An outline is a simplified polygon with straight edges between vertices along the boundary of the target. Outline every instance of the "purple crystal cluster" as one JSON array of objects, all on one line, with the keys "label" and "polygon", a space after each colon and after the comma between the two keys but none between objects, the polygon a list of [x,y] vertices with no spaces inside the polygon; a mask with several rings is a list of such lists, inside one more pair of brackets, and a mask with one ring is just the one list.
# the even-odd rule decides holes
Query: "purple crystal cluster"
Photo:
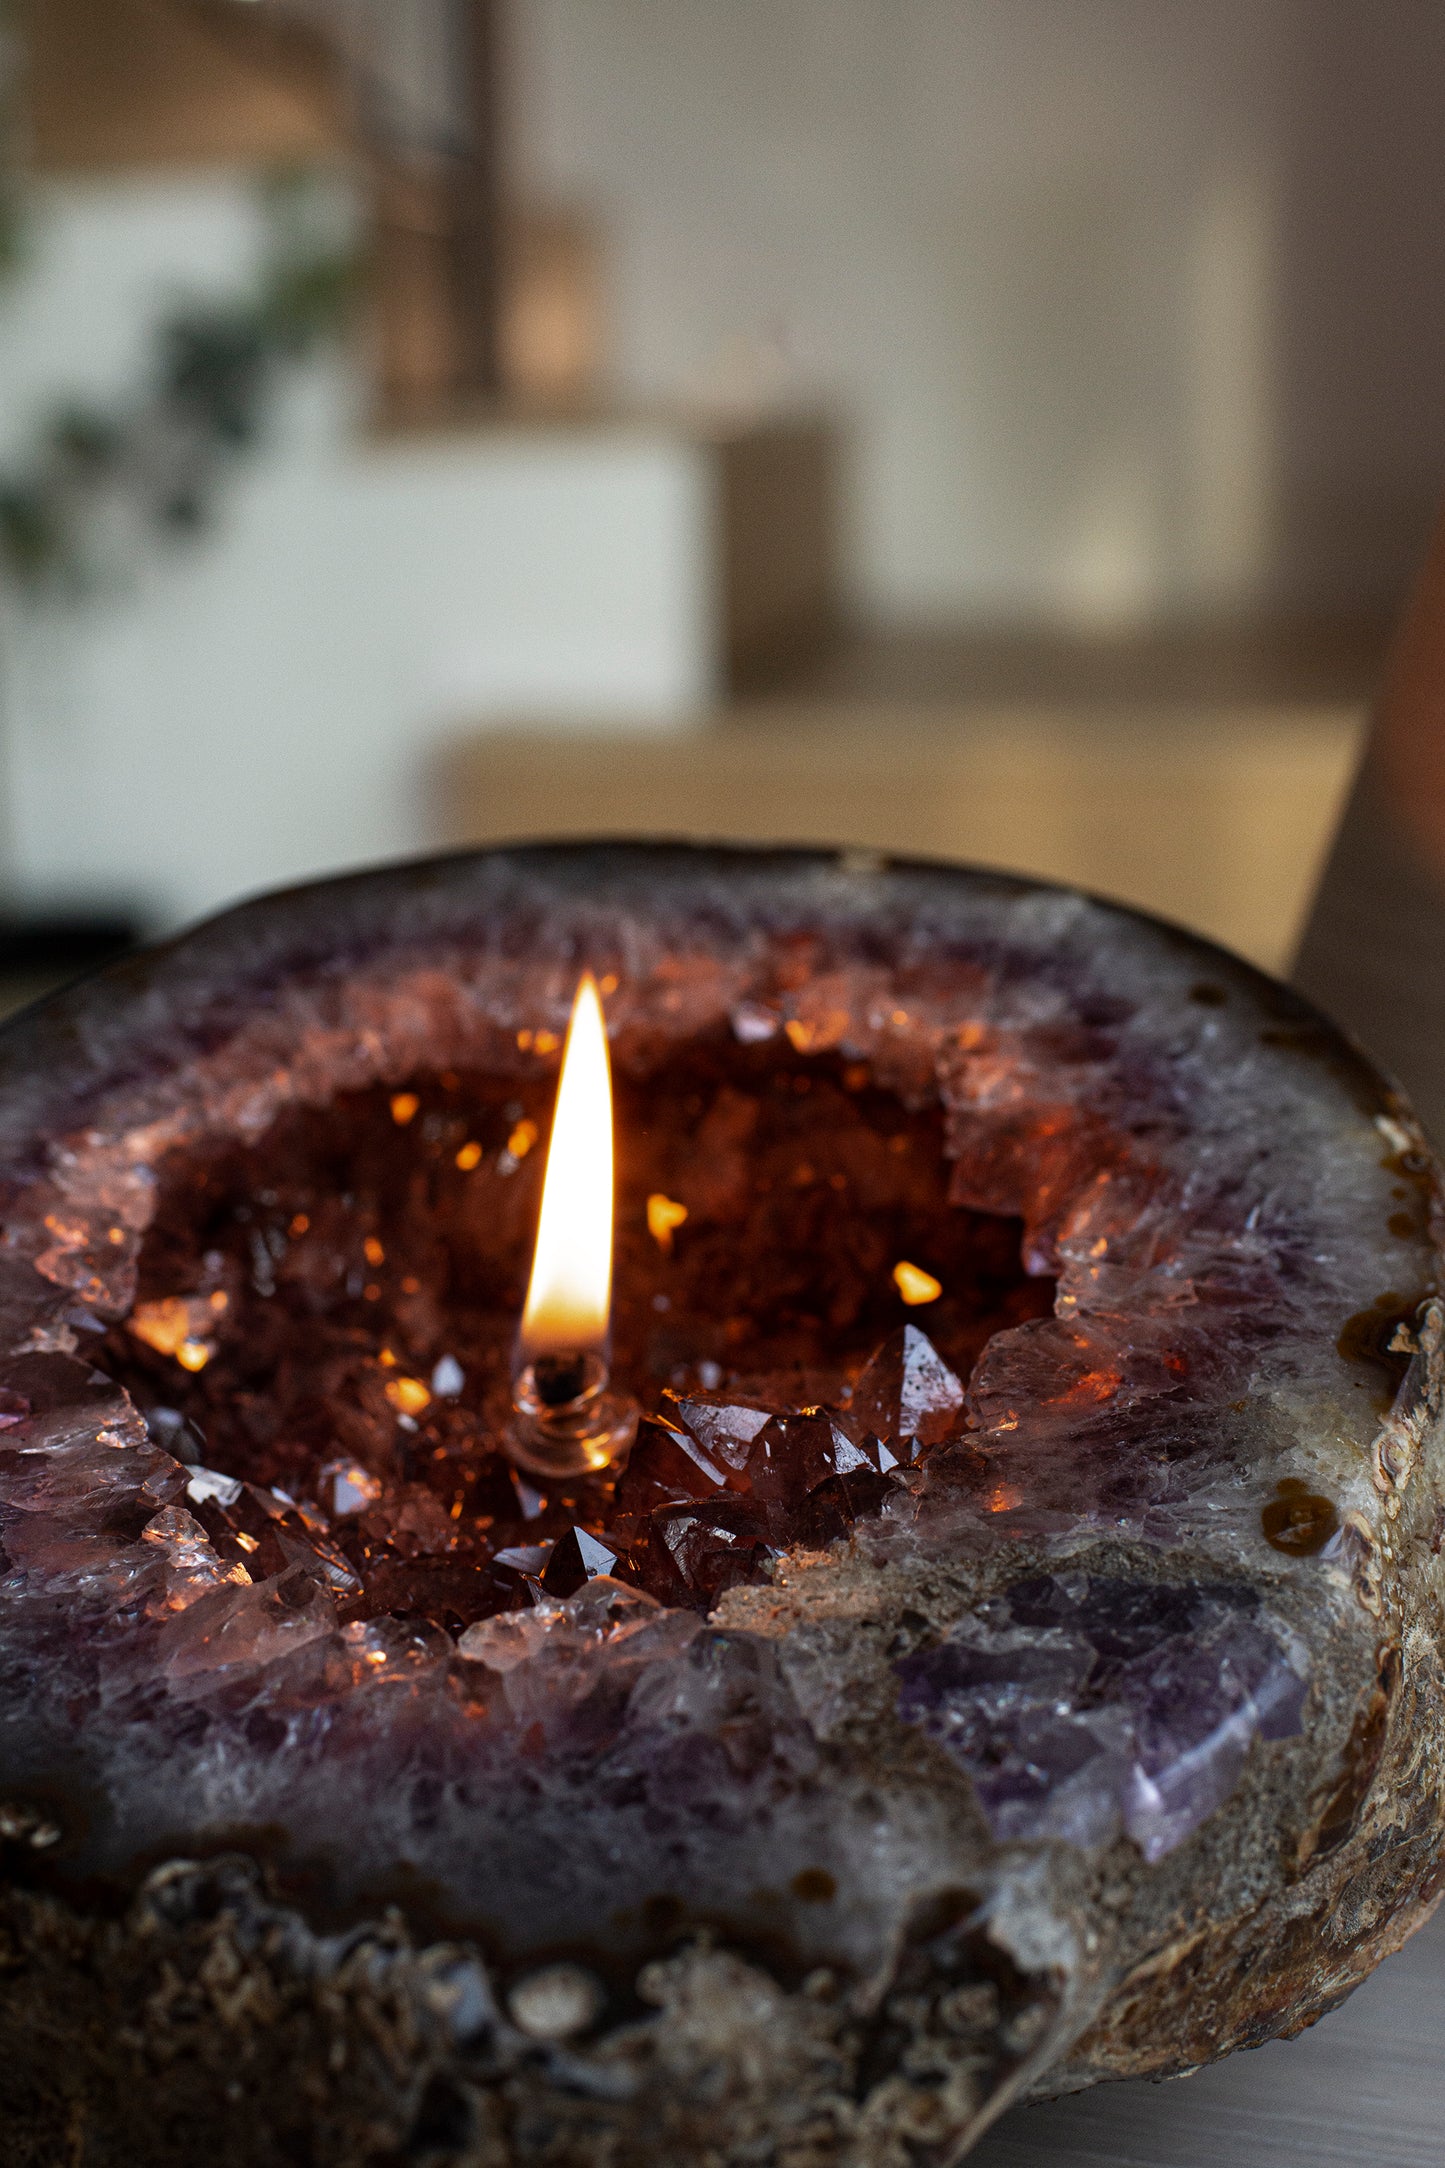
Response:
[{"label": "purple crystal cluster", "polygon": [[602,1543],[583,1556],[586,1535],[577,1529],[550,1555],[542,1585],[568,1595],[592,1572],[620,1573],[663,1601],[711,1611],[729,1587],[766,1578],[772,1562],[794,1547],[821,1550],[851,1537],[857,1524],[896,1508],[910,1516],[916,1502],[908,1471],[932,1445],[961,1423],[963,1387],[921,1330],[909,1324],[897,1330],[869,1361],[844,1407],[779,1412],[714,1396],[687,1397],[671,1403],[671,1415],[645,1419],[612,1502]]},{"label": "purple crystal cluster", "polygon": [[1149,1861],[1159,1860],[1195,1830],[1232,1792],[1253,1739],[1286,1738],[1299,1730],[1306,1689],[1302,1658],[1261,1611],[1256,1590],[1225,1584],[1173,1586],[1078,1574],[1024,1580],[982,1603],[938,1644],[898,1662],[900,1713],[946,1747],[969,1773],[993,1833],[1002,1841],[1058,1840],[1088,1848],[1110,1842],[1122,1827]]},{"label": "purple crystal cluster", "polygon": [[[480,1617],[574,1587],[604,1569],[671,1600],[706,1608],[729,1586],[765,1579],[788,1548],[823,1549],[907,1491],[896,1471],[963,1425],[963,1377],[992,1332],[1048,1310],[1052,1283],[1022,1269],[1018,1221],[951,1205],[938,1105],[904,1106],[860,1065],[782,1045],[745,1049],[714,1036],[617,1092],[622,1158],[612,1343],[613,1375],[651,1414],[620,1493],[608,1476],[544,1485],[515,1468],[506,1452],[512,1344],[535,1224],[549,1081],[458,1070],[282,1116],[254,1146],[167,1154],[138,1264],[136,1302],[95,1350],[145,1415],[152,1440],[230,1485],[206,1495],[207,1529],[231,1565],[273,1572],[280,1542],[310,1544],[347,1621],[389,1613],[422,1616],[455,1636]],[[932,1267],[927,1337],[908,1325],[893,1267],[904,1253]],[[685,1199],[660,1242],[649,1220],[658,1192]]]},{"label": "purple crystal cluster", "polygon": [[317,1473],[310,1501],[201,1464],[196,1437],[180,1438],[178,1410],[148,1411],[149,1432],[188,1452],[184,1492],[142,1534],[177,1564],[194,1563],[198,1588],[224,1585],[238,1610],[246,1587],[298,1574],[338,1601],[344,1619],[391,1615],[465,1622],[570,1598],[598,1577],[626,1584],[663,1603],[708,1613],[731,1586],[767,1580],[775,1562],[794,1547],[824,1551],[891,1507],[911,1518],[926,1452],[962,1426],[963,1386],[919,1328],[906,1324],[877,1349],[842,1406],[779,1411],[711,1393],[668,1397],[658,1413],[644,1418],[620,1480],[592,1479],[552,1501],[507,1465],[495,1438],[477,1439],[474,1472],[491,1479],[486,1498],[504,1509],[479,1532],[459,1528],[427,1485],[385,1485],[358,1460],[328,1460]]},{"label": "purple crystal cluster", "polygon": [[[446,1918],[483,1926],[509,1951],[607,1944],[659,1900],[877,1978],[932,1894],[965,1888],[1005,1919],[1018,1846],[1159,1870],[1263,1769],[1350,1735],[1330,1656],[1341,1617],[1377,1633],[1380,1496],[1419,1445],[1420,1304],[1432,1285],[1431,1174],[1397,1105],[1290,994],[1180,936],[1075,896],[950,872],[642,851],[501,854],[256,906],[18,1026],[0,1046],[0,1280],[7,1358],[0,1409],[0,1775],[17,1794],[85,1793],[54,1858],[79,1878],[259,1830],[354,1910],[390,1900],[402,1869]],[[623,1133],[616,1362],[646,1416],[621,1478],[546,1496],[498,1455],[488,1396],[505,1374],[535,1208],[524,1132],[543,1118],[580,965],[617,982],[608,1000]],[[945,1285],[936,1306],[905,1313],[890,1273],[906,1257]],[[364,1182],[343,1151],[366,1103],[387,1146]],[[646,1231],[650,1188],[687,1207],[665,1250]],[[1050,1918],[1061,1974],[1078,1943]]]}]

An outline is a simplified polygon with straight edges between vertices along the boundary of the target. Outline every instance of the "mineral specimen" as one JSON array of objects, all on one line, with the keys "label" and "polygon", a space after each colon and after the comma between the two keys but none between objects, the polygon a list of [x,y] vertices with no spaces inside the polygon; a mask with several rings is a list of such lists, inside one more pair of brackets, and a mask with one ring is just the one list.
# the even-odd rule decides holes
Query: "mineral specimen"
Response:
[{"label": "mineral specimen", "polygon": [[1257,1597],[1249,1586],[1171,1586],[1073,1574],[1024,1581],[987,1600],[932,1647],[900,1662],[900,1712],[944,1743],[969,1773],[994,1837],[1032,1839],[1055,1835],[1086,1848],[1108,1842],[1123,1827],[1149,1862],[1163,1858],[1229,1797],[1254,1738],[1279,1739],[1298,1732],[1305,1695],[1304,1669],[1293,1669],[1284,1637],[1256,1623]]},{"label": "mineral specimen", "polygon": [[[1440,1340],[1433,1166],[1398,1098],[1294,995],[1182,935],[1073,895],[985,875],[810,856],[622,848],[486,853],[266,899],[72,992],[0,1036],[0,1370],[0,2108],[17,2163],[168,2164],[785,2161],[896,2167],[957,2156],[1009,2100],[1120,2073],[1165,2074],[1313,2019],[1434,1904],[1445,1799]],[[498,1437],[562,1028],[580,964],[608,991],[620,1142],[614,1372],[646,1411],[627,1468],[550,1488],[509,1464]]]}]

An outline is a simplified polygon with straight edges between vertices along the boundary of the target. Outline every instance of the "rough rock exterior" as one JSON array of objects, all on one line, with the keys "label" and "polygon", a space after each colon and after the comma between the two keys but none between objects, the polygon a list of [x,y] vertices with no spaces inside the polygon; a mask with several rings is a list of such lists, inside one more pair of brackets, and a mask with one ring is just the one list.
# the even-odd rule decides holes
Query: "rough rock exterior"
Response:
[{"label": "rough rock exterior", "polygon": [[[954,2159],[1008,2101],[1118,2075],[1167,2074],[1314,2020],[1423,1920],[1437,1897],[1445,1772],[1442,1389],[1433,1166],[1400,1100],[1295,996],[1186,936],[1072,894],[951,870],[790,855],[619,849],[498,853],[361,878],[254,904],[23,1019],[0,1038],[0,1322],[0,2104],[11,2162],[125,2168],[174,2163],[890,2163]],[[760,1562],[704,1616],[607,1574],[451,1635],[412,1618],[345,1619],[341,1583],[282,1543],[259,1576],[238,1572],[209,1536],[195,1480],[93,1358],[101,1330],[129,1315],[162,1158],[208,1137],[261,1138],[286,1107],[465,1063],[507,1072],[521,1033],[562,1022],[580,964],[615,974],[614,1059],[643,1078],[670,1044],[714,1032],[847,1056],[907,1104],[943,1102],[958,1208],[1021,1217],[1027,1268],[1057,1278],[1054,1313],[994,1334],[960,1396],[917,1341],[815,1429],[766,1452],[871,1453],[869,1506]],[[700,1453],[718,1447],[720,1393],[675,1420]]]}]

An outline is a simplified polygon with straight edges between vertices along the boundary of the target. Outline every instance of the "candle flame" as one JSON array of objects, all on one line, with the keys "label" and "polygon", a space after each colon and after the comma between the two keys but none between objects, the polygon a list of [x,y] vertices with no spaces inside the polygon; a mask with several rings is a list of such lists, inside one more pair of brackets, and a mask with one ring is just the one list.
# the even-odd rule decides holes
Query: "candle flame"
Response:
[{"label": "candle flame", "polygon": [[587,972],[578,986],[566,1039],[547,1160],[536,1246],[521,1328],[522,1347],[531,1355],[588,1350],[606,1342],[609,1321],[613,1238],[613,1149],[611,1084],[604,1016],[596,980]]}]

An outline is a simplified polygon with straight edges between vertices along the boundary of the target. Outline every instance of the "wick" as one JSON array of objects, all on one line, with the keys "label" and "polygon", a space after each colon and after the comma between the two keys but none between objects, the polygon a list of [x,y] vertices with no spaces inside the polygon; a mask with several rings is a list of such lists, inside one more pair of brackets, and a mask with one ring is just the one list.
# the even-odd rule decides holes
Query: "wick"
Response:
[{"label": "wick", "polygon": [[640,1411],[630,1398],[609,1392],[610,1372],[604,1355],[597,1349],[545,1350],[523,1361],[513,1380],[512,1417],[504,1438],[509,1457],[531,1472],[553,1478],[592,1473],[620,1465],[632,1445]]},{"label": "wick", "polygon": [[588,1382],[586,1357],[580,1352],[542,1354],[531,1367],[532,1383],[536,1396],[547,1410],[560,1410],[580,1400],[586,1391]]}]

